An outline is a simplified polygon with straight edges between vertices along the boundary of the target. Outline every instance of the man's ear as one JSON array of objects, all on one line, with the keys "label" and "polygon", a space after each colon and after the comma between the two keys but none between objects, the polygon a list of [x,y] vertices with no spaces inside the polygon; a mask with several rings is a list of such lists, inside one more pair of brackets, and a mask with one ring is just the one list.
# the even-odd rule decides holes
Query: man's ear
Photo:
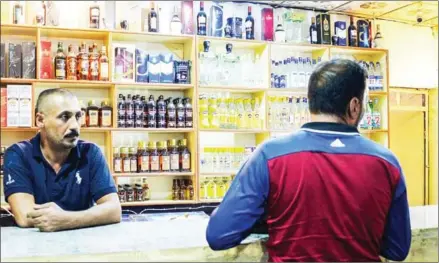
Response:
[{"label": "man's ear", "polygon": [[359,116],[360,116],[363,104],[361,100],[356,97],[355,97],[353,98],[352,98],[349,104],[349,117],[355,119],[359,118]]},{"label": "man's ear", "polygon": [[44,127],[44,114],[42,113],[36,113],[36,126],[41,129],[42,128]]}]

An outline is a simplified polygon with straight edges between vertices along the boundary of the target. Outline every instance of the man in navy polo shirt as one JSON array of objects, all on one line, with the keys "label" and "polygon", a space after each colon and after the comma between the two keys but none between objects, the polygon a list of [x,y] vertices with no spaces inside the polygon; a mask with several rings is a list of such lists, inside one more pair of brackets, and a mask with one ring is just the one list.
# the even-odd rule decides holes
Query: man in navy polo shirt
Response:
[{"label": "man in navy polo shirt", "polygon": [[334,60],[319,64],[310,77],[308,88],[308,96],[312,122],[306,124],[297,132],[281,138],[274,139],[260,145],[239,171],[224,199],[217,209],[212,213],[206,232],[206,238],[211,248],[215,250],[227,249],[236,246],[250,234],[256,222],[262,218],[267,218],[269,238],[266,244],[270,262],[341,262],[380,261],[380,255],[394,261],[403,261],[408,254],[411,242],[411,231],[406,186],[401,168],[395,156],[386,148],[360,135],[357,128],[364,112],[364,107],[367,73],[359,64],[348,60]]},{"label": "man in navy polo shirt", "polygon": [[21,227],[35,227],[47,232],[78,228],[105,224],[118,223],[121,219],[121,208],[114,183],[107,164],[101,150],[95,144],[79,140],[80,126],[81,112],[77,98],[69,91],[61,89],[49,89],[44,91],[39,95],[36,106],[36,124],[40,130],[38,134],[29,141],[24,141],[14,144],[6,150],[4,158],[4,185],[5,199],[10,205],[17,224]]}]

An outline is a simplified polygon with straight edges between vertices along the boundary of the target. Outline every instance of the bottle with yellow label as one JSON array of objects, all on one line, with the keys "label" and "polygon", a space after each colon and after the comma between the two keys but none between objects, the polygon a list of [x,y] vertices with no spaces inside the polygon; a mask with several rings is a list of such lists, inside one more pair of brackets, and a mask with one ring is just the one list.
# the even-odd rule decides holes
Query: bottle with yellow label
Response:
[{"label": "bottle with yellow label", "polygon": [[216,186],[212,177],[211,176],[208,180],[207,184],[205,186],[207,189],[207,198],[210,199],[215,199],[216,197]]},{"label": "bottle with yellow label", "polygon": [[236,115],[237,113],[234,99],[233,98],[229,98],[228,100],[227,98],[228,108],[228,128],[231,129],[236,129],[237,127],[237,117]]},{"label": "bottle with yellow label", "polygon": [[214,98],[210,98],[209,101],[208,105],[209,119],[209,128],[216,129],[218,129],[220,126],[219,121],[219,117],[217,107],[217,100]]},{"label": "bottle with yellow label", "polygon": [[221,179],[223,178],[219,178],[215,177],[217,193],[217,198],[223,198],[226,192],[226,187],[223,180]]},{"label": "bottle with yellow label", "polygon": [[205,96],[201,96],[199,102],[200,100],[199,108],[200,124],[201,128],[209,128],[209,112],[207,99]]},{"label": "bottle with yellow label", "polygon": [[252,122],[252,128],[255,129],[262,129],[262,124],[260,112],[260,105],[259,98],[254,98],[256,99],[252,100],[253,107],[253,111],[252,113],[253,117]]},{"label": "bottle with yellow label", "polygon": [[246,129],[247,125],[245,115],[245,113],[243,101],[242,99],[236,99],[235,101],[237,117],[237,128],[240,129]]},{"label": "bottle with yellow label", "polygon": [[204,199],[204,200],[209,198],[208,195],[208,182],[207,178],[204,178],[200,183],[200,199]]}]

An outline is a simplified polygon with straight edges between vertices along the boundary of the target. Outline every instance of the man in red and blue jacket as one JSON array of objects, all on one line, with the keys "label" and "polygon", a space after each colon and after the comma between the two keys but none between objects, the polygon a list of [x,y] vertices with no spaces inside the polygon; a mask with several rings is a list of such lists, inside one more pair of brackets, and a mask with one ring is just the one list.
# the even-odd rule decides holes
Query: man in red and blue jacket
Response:
[{"label": "man in red and blue jacket", "polygon": [[241,168],[221,204],[212,214],[206,232],[207,241],[213,250],[227,249],[236,246],[250,234],[257,221],[266,217],[269,238],[266,244],[270,262],[288,262],[380,261],[380,255],[390,260],[401,261],[406,258],[411,244],[411,230],[405,182],[401,167],[396,157],[386,148],[360,135],[357,128],[364,112],[367,72],[357,63],[347,60],[333,60],[320,64],[311,75],[308,90],[309,107],[311,114],[312,122],[305,124],[299,131],[285,137],[274,139],[262,144]]}]

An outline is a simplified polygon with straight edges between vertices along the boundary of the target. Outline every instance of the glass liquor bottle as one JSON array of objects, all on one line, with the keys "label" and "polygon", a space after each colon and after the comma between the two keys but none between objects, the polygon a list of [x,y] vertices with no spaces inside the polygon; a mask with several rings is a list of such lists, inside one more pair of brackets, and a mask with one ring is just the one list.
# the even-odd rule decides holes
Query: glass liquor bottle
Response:
[{"label": "glass liquor bottle", "polygon": [[376,33],[374,39],[374,43],[373,47],[375,48],[379,48],[382,47],[382,39],[383,39],[382,35],[380,31],[380,26],[381,25],[377,24],[377,28]]},{"label": "glass liquor bottle", "polygon": [[100,8],[98,3],[96,2],[98,1],[93,1],[93,2],[90,6],[89,10],[90,28],[99,29],[100,25]]},{"label": "glass liquor bottle", "polygon": [[286,36],[286,35],[285,31],[281,22],[280,16],[278,16],[278,23],[275,30],[275,41],[278,42],[285,42]]},{"label": "glass liquor bottle", "polygon": [[42,1],[42,4],[37,6],[36,16],[35,17],[35,21],[36,25],[40,26],[45,25],[46,20],[45,17],[45,8],[44,1]]},{"label": "glass liquor bottle", "polygon": [[109,79],[109,60],[106,53],[106,47],[104,46],[102,46],[101,53],[99,59],[99,80],[102,81],[108,81]]},{"label": "glass liquor bottle", "polygon": [[13,24],[24,24],[24,16],[23,11],[24,13],[24,8],[21,2],[22,1],[15,1],[15,3],[13,7]]},{"label": "glass liquor bottle", "polygon": [[166,115],[166,128],[176,128],[176,120],[177,122],[176,115],[176,107],[172,99],[172,97],[169,97],[169,98],[165,100],[166,106],[167,104]]},{"label": "glass liquor bottle", "polygon": [[350,18],[350,24],[348,28],[348,45],[351,46],[355,47],[358,46],[357,37],[357,29],[354,23],[354,20],[352,16]]},{"label": "glass liquor bottle", "polygon": [[121,94],[120,93],[117,102],[117,127],[121,128],[125,127],[126,119],[125,100],[124,96]]},{"label": "glass liquor bottle", "polygon": [[150,199],[150,191],[149,186],[147,180],[147,178],[142,178],[142,182],[143,194],[144,194],[143,196],[143,200],[146,201]]},{"label": "glass liquor bottle", "polygon": [[165,103],[163,95],[160,95],[157,101],[157,128],[166,128],[166,103]]},{"label": "glass liquor bottle", "polygon": [[159,172],[160,170],[160,166],[159,153],[157,149],[157,143],[155,142],[150,141],[148,147],[149,145],[150,161],[150,171],[153,172]]},{"label": "glass liquor bottle", "polygon": [[55,78],[59,80],[65,80],[66,78],[66,57],[63,52],[63,46],[62,42],[58,42],[58,46],[57,53],[55,59]]},{"label": "glass liquor bottle", "polygon": [[155,10],[155,6],[154,1],[151,1],[151,8],[150,12],[148,16],[148,32],[158,32],[158,16],[156,11]]},{"label": "glass liquor bottle", "polygon": [[130,165],[130,169],[131,173],[133,173],[137,172],[137,151],[135,147],[130,147],[129,150]]},{"label": "glass liquor bottle", "polygon": [[141,100],[140,99],[140,95],[137,95],[133,97],[134,111],[134,127],[137,128],[142,128],[143,126],[143,122],[144,118],[143,113],[143,104]]},{"label": "glass liquor bottle", "polygon": [[211,42],[207,40],[206,39],[203,43],[203,49],[204,50],[199,53],[200,67],[200,85],[214,85],[216,80],[215,77],[216,72],[215,72],[214,68],[217,67],[218,59],[216,55],[210,50],[210,46]]},{"label": "glass liquor bottle", "polygon": [[192,128],[193,126],[193,109],[190,98],[184,98],[183,105],[184,103],[185,119],[185,127],[188,128]]},{"label": "glass liquor bottle", "polygon": [[112,107],[110,106],[109,105],[107,101],[103,101],[101,104],[101,108],[99,110],[99,126],[102,127],[112,127]]},{"label": "glass liquor bottle", "polygon": [[176,172],[180,171],[179,164],[180,154],[178,150],[177,143],[177,142],[175,139],[171,139],[169,142],[169,146],[170,164],[170,171],[172,172]]},{"label": "glass liquor bottle", "polygon": [[316,21],[315,17],[312,17],[311,25],[309,29],[310,43],[313,44],[317,44],[317,32]]},{"label": "glass liquor bottle", "polygon": [[250,40],[254,39],[255,30],[254,27],[255,27],[254,22],[254,18],[252,17],[252,13],[251,6],[248,6],[248,15],[245,21],[245,25],[246,39]]},{"label": "glass liquor bottle", "polygon": [[147,115],[147,127],[150,128],[156,128],[157,126],[157,121],[156,117],[157,111],[155,100],[153,95],[150,95],[147,104],[147,112],[146,117]]},{"label": "glass liquor bottle", "polygon": [[159,151],[160,159],[159,157],[160,163],[160,172],[169,172],[170,170],[170,158],[169,153],[167,147],[167,141],[163,141],[159,143],[160,147]]},{"label": "glass liquor bottle", "polygon": [[186,200],[193,200],[194,196],[194,190],[193,183],[191,179],[188,180],[187,189],[188,195],[186,195]]},{"label": "glass liquor bottle", "polygon": [[90,64],[89,63],[89,54],[88,54],[86,45],[84,42],[81,54],[80,75],[79,79],[82,80],[88,80]]},{"label": "glass liquor bottle", "polygon": [[121,150],[122,165],[122,169],[123,173],[130,173],[131,171],[131,163],[129,155],[128,148],[126,147],[122,147]]},{"label": "glass liquor bottle", "polygon": [[124,59],[122,53],[123,50],[122,49],[117,47],[116,49],[115,47],[115,63],[113,80],[116,81],[120,81],[123,79],[124,71]]},{"label": "glass liquor bottle", "polygon": [[86,123],[87,127],[98,127],[99,125],[99,107],[96,106],[95,101],[96,100],[90,100],[87,109],[87,116]]},{"label": "glass liquor bottle", "polygon": [[183,101],[179,98],[177,98],[173,100],[173,102],[176,108],[176,128],[185,128],[185,114],[184,99]]},{"label": "glass liquor bottle", "polygon": [[143,141],[139,141],[138,144],[138,167],[137,171],[140,173],[146,173],[150,171],[150,158],[149,153],[146,147],[146,143]]},{"label": "glass liquor bottle", "polygon": [[99,55],[97,49],[97,44],[95,43],[90,47],[89,60],[89,80],[91,80],[95,81],[99,79]]},{"label": "glass liquor bottle", "polygon": [[68,46],[67,65],[67,71],[66,69],[67,75],[67,80],[77,80],[77,60],[76,55],[73,50],[73,46],[71,45]]},{"label": "glass liquor bottle", "polygon": [[116,173],[121,173],[122,171],[122,160],[119,152],[119,148],[117,147],[113,147],[113,171]]},{"label": "glass liquor bottle", "polygon": [[177,6],[174,6],[174,13],[170,23],[170,30],[171,34],[181,34],[182,32],[182,24],[181,20],[178,15],[178,10]]},{"label": "glass liquor bottle", "polygon": [[172,200],[174,200],[175,201],[179,199],[179,196],[180,188],[178,184],[178,180],[177,179],[173,179],[172,194]]},{"label": "glass liquor bottle", "polygon": [[129,128],[133,128],[134,126],[134,105],[132,99],[131,94],[128,94],[125,103],[125,108],[126,116],[125,127]]},{"label": "glass liquor bottle", "polygon": [[191,154],[188,148],[187,147],[187,139],[181,139],[179,145],[180,143],[180,162],[179,160],[180,166],[180,171],[183,172],[190,172],[191,170]]},{"label": "glass liquor bottle", "polygon": [[187,190],[187,186],[185,185],[185,181],[184,179],[180,179],[179,182],[180,182],[179,199],[180,200],[185,200],[186,198],[185,194]]},{"label": "glass liquor bottle", "polygon": [[80,120],[81,127],[85,127],[87,126],[86,122],[87,116],[87,110],[83,101],[81,99],[79,102],[81,109],[81,122]]},{"label": "glass liquor bottle", "polygon": [[200,1],[200,10],[197,15],[197,34],[202,36],[206,36],[207,34],[207,16],[204,10],[204,1]]}]

